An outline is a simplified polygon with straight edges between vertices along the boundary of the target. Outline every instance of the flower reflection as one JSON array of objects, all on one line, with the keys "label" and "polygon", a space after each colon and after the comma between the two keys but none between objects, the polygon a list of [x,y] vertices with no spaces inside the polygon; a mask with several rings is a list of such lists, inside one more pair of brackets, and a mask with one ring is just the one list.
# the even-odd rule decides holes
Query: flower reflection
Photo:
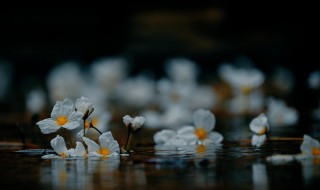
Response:
[{"label": "flower reflection", "polygon": [[252,171],[253,185],[253,189],[258,190],[262,190],[269,189],[268,184],[268,177],[266,167],[266,165],[261,163],[254,163],[252,166]]},{"label": "flower reflection", "polygon": [[116,175],[112,174],[119,168],[120,160],[118,159],[109,158],[109,159],[102,160],[96,161],[98,160],[51,160],[51,165],[44,165],[41,169],[41,182],[45,185],[52,184],[53,189],[82,189],[89,190],[94,189],[97,185],[101,186],[106,185],[103,183],[107,183],[109,187],[115,187],[111,184],[115,185]]}]

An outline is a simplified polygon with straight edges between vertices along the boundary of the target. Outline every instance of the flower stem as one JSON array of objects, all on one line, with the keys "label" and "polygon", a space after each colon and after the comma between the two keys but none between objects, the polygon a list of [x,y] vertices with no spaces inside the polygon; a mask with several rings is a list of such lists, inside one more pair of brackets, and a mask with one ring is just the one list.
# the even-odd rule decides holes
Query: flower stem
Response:
[{"label": "flower stem", "polygon": [[101,136],[102,134],[102,132],[97,128],[92,125],[92,123],[90,123],[90,128],[96,129],[95,130],[99,133],[100,133]]},{"label": "flower stem", "polygon": [[133,134],[133,132],[131,131],[129,131],[126,143],[124,147],[125,150],[128,151],[129,151],[130,145],[132,140]]}]

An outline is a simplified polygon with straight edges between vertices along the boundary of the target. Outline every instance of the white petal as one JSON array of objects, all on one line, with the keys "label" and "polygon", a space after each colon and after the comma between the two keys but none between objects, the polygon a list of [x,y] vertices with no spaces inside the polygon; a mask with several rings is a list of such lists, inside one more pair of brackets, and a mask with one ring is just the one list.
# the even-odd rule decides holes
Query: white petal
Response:
[{"label": "white petal", "polygon": [[269,128],[268,120],[265,114],[263,113],[261,113],[261,114],[253,119],[250,123],[250,130],[255,133],[258,134],[260,134],[262,130],[266,127],[268,132]]},{"label": "white petal", "polygon": [[195,135],[194,131],[195,133],[195,131],[194,127],[190,126],[186,126],[181,128],[177,131],[177,138],[180,139],[184,140],[185,141],[189,144],[194,144],[198,139],[199,138]]},{"label": "white petal", "polygon": [[252,137],[251,145],[252,144],[254,146],[259,147],[264,144],[264,143],[266,139],[266,135],[255,135],[255,133]]},{"label": "white petal", "polygon": [[303,154],[309,155],[313,155],[313,153],[312,152],[314,147],[320,148],[320,146],[319,141],[318,141],[307,135],[304,135],[304,139],[302,145],[301,143],[300,149]]},{"label": "white petal", "polygon": [[93,152],[97,152],[100,148],[100,147],[97,143],[86,137],[82,137],[82,138],[88,147],[88,151],[89,153]]},{"label": "white petal", "polygon": [[55,154],[48,154],[50,155],[45,155],[40,158],[44,159],[52,159],[61,158],[61,157]]},{"label": "white petal", "polygon": [[69,122],[62,126],[64,128],[69,129],[67,130],[72,130],[79,127],[80,125],[81,127],[81,123],[78,121],[72,121],[74,122]]},{"label": "white petal", "polygon": [[43,134],[47,134],[55,132],[61,128],[57,126],[56,121],[55,121],[50,118],[42,120],[38,122],[37,121],[37,126],[38,124],[41,131]]},{"label": "white petal", "polygon": [[116,140],[112,140],[110,144],[109,143],[107,148],[109,149],[110,153],[111,154],[116,153],[120,153],[120,150],[118,142]]},{"label": "white petal", "polygon": [[202,109],[199,109],[194,112],[193,119],[195,127],[196,128],[203,128],[208,132],[212,131],[215,125],[215,117],[210,111]]},{"label": "white petal", "polygon": [[176,132],[172,130],[165,129],[157,132],[156,132],[154,136],[153,137],[154,140],[156,144],[162,144],[166,143],[169,139],[176,138]]},{"label": "white petal", "polygon": [[77,143],[76,147],[71,155],[72,156],[78,156],[83,157],[86,153],[86,152],[85,148],[81,142],[75,142]]},{"label": "white petal", "polygon": [[215,131],[211,132],[208,134],[207,140],[208,139],[214,144],[220,144],[223,140],[223,135],[217,132],[213,132]]},{"label": "white petal", "polygon": [[123,117],[123,121],[126,126],[127,126],[132,122],[133,118],[128,115],[126,115]]},{"label": "white petal", "polygon": [[57,134],[57,138],[56,136],[55,138],[51,140],[51,145],[55,152],[60,155],[61,154],[63,153],[68,155],[67,151],[68,151],[65,143],[64,138],[58,135]]},{"label": "white petal", "polygon": [[107,132],[106,132],[101,135],[100,135],[99,139],[99,143],[101,148],[108,148],[108,146],[114,139],[110,131],[109,131]]}]

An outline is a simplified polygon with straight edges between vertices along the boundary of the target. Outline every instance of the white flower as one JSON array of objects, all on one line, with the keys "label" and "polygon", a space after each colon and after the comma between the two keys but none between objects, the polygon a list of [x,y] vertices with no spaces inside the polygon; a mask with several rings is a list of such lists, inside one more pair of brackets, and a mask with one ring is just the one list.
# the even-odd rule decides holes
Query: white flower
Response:
[{"label": "white flower", "polygon": [[252,146],[260,147],[261,146],[265,143],[266,139],[266,135],[265,134],[261,135],[257,135],[255,133],[252,137],[252,138],[251,142]]},{"label": "white flower", "polygon": [[304,135],[304,139],[302,145],[301,143],[300,149],[303,155],[312,157],[313,156],[320,156],[320,144],[318,140],[314,139],[311,137],[307,135]]},{"label": "white flower", "polygon": [[26,106],[28,110],[32,113],[38,113],[42,111],[46,105],[46,99],[44,91],[43,91],[39,89],[35,89],[31,91],[30,91],[26,98]]},{"label": "white flower", "polygon": [[132,78],[128,79],[117,85],[117,95],[116,97],[118,102],[126,106],[137,108],[142,108],[146,106],[154,101],[155,93],[155,82],[152,80],[142,76],[138,76],[140,77]]},{"label": "white flower", "polygon": [[264,113],[261,113],[261,114],[254,118],[250,123],[250,130],[256,134],[258,135],[262,135],[267,133],[269,129],[268,119]]},{"label": "white flower", "polygon": [[93,106],[91,102],[88,98],[84,97],[80,97],[82,98],[76,100],[75,105],[76,110],[82,112],[84,114],[88,113],[89,116],[93,111]]},{"label": "white flower", "polygon": [[134,131],[140,128],[141,128],[141,127],[144,123],[145,122],[145,118],[142,116],[137,116],[134,118],[130,117],[132,116],[126,115],[123,117],[123,121],[126,126],[130,126],[129,125],[133,128]]},{"label": "white flower", "polygon": [[47,134],[55,132],[61,128],[65,128],[71,130],[76,128],[80,126],[83,122],[82,118],[83,114],[79,111],[75,111],[75,109],[74,105],[72,101],[68,99],[66,99],[62,101],[64,102],[58,101],[57,101],[51,113],[51,118],[48,118],[37,122],[37,124],[43,134]]},{"label": "white flower", "polygon": [[116,156],[119,154],[120,150],[118,142],[115,140],[114,139],[110,131],[105,133],[103,133],[99,138],[99,142],[100,146],[95,142],[88,138],[84,137],[83,138],[84,142],[86,143],[88,147],[89,157],[107,157]]},{"label": "white flower", "polygon": [[120,58],[102,58],[102,59],[94,61],[91,65],[90,72],[92,76],[91,77],[96,85],[102,87],[106,90],[110,92],[112,92],[114,89],[119,83],[121,81],[126,77],[127,73],[126,67],[127,63],[126,59]]},{"label": "white flower", "polygon": [[194,144],[198,143],[206,145],[207,144],[220,144],[223,139],[223,137],[220,133],[212,131],[214,129],[215,123],[215,117],[210,111],[202,109],[197,109],[194,113],[193,117],[194,127],[187,126],[179,129],[179,138],[183,139],[189,142],[189,144]]},{"label": "white flower", "polygon": [[76,99],[81,92],[83,88],[84,84],[84,80],[83,76],[79,67],[79,64],[74,62],[66,62],[53,69],[49,74],[47,79],[47,83],[49,94],[49,99],[50,97],[52,103],[67,97],[73,100]]},{"label": "white flower", "polygon": [[298,120],[298,113],[296,109],[289,107],[286,104],[283,100],[278,100],[270,97],[267,103],[267,110],[266,115],[268,116],[270,125],[273,126],[277,127],[284,126],[288,126],[296,124]]},{"label": "white flower", "polygon": [[80,157],[87,158],[88,156],[87,151],[85,149],[84,145],[80,142],[76,142],[76,148],[72,150],[74,151],[71,152],[71,156],[74,157]]},{"label": "white flower", "polygon": [[226,63],[221,65],[218,71],[220,76],[223,79],[232,87],[237,90],[239,90],[244,94],[249,94],[252,90],[261,86],[265,80],[265,76],[264,75],[260,70],[253,68],[237,68],[229,64]]},{"label": "white flower", "polygon": [[156,132],[153,138],[154,138],[154,142],[158,145],[171,146],[179,147],[177,146],[183,146],[187,145],[187,142],[184,140],[178,137],[177,133],[173,130],[166,129]]},{"label": "white flower", "polygon": [[252,137],[252,139],[251,144],[254,146],[259,147],[264,144],[264,143],[266,140],[266,133],[268,132],[269,128],[268,119],[264,113],[261,113],[261,114],[254,118],[250,123],[250,130],[255,133]]},{"label": "white flower", "polygon": [[173,58],[175,59],[170,59],[166,64],[166,72],[171,79],[175,82],[183,84],[187,84],[194,83],[196,80],[197,73],[198,69],[196,64],[193,62],[185,58]]},{"label": "white flower", "polygon": [[44,159],[57,158],[61,158],[71,157],[69,156],[73,153],[74,149],[72,149],[68,150],[65,143],[64,138],[58,135],[56,135],[58,136],[51,140],[51,145],[54,150],[58,155],[59,156],[52,154],[43,156],[42,158]]}]

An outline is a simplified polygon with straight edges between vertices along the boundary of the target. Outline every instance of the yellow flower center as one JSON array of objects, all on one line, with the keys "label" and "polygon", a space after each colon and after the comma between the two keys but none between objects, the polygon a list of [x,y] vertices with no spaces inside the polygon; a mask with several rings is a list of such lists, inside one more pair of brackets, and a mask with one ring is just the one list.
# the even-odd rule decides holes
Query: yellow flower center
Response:
[{"label": "yellow flower center", "polygon": [[313,147],[312,152],[313,155],[315,156],[319,156],[320,154],[320,148],[316,147]]},{"label": "yellow flower center", "polygon": [[256,134],[261,135],[262,135],[266,133],[267,131],[267,127],[264,127]]},{"label": "yellow flower center", "polygon": [[90,128],[90,123],[87,121],[85,121],[84,126],[86,129]]},{"label": "yellow flower center", "polygon": [[96,127],[99,121],[99,118],[97,117],[93,117],[91,121],[92,125]]},{"label": "yellow flower center", "polygon": [[204,128],[198,128],[195,130],[195,134],[198,136],[199,140],[203,140],[207,138],[207,133]]},{"label": "yellow flower center", "polygon": [[63,152],[59,154],[59,156],[64,157],[68,157],[68,154],[67,154]]},{"label": "yellow flower center", "polygon": [[68,122],[68,118],[65,116],[59,116],[56,121],[56,122],[58,126],[62,126]]},{"label": "yellow flower center", "polygon": [[247,95],[251,92],[251,88],[247,86],[242,86],[241,89],[242,93],[246,95]]},{"label": "yellow flower center", "polygon": [[206,147],[203,145],[199,145],[197,148],[196,152],[199,153],[204,153],[206,151]]},{"label": "yellow flower center", "polygon": [[106,156],[110,154],[110,152],[108,148],[102,148],[98,150],[98,153],[104,156]]}]

